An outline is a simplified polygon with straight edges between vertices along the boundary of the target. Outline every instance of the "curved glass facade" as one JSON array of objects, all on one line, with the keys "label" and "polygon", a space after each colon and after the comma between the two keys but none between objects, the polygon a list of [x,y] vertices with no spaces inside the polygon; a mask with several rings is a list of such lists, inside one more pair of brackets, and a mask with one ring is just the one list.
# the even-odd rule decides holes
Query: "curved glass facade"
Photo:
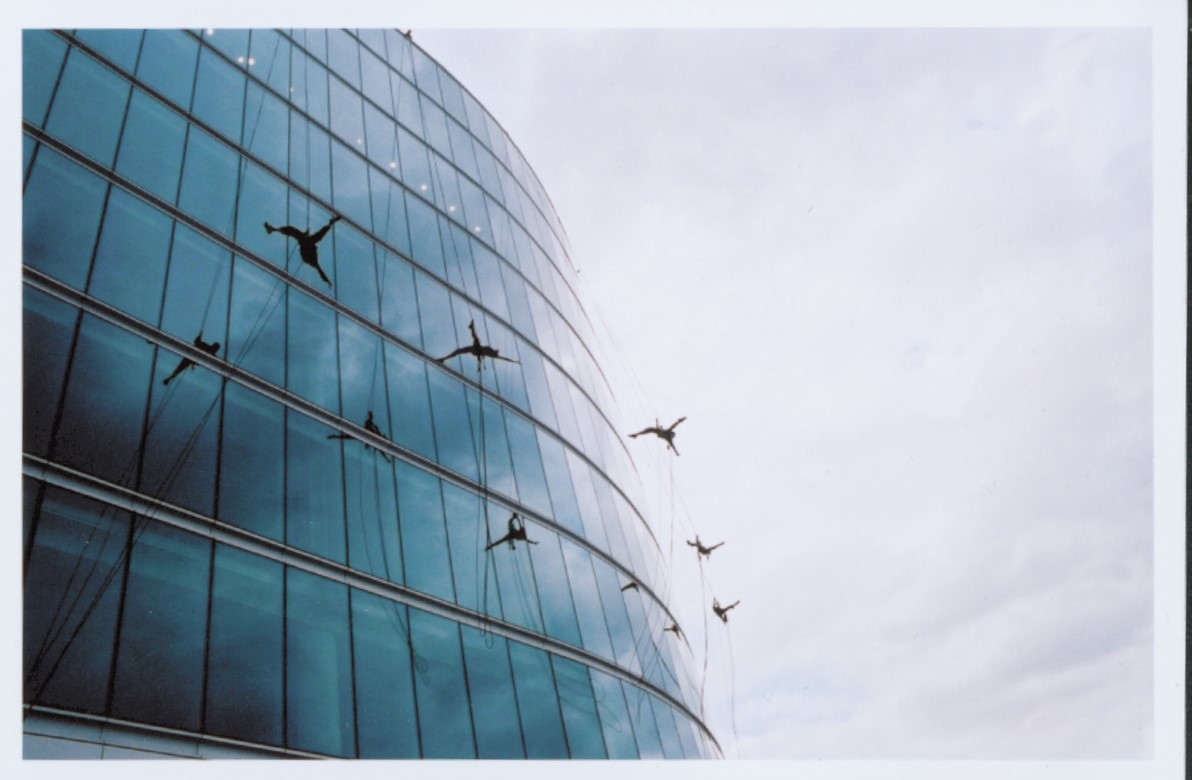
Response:
[{"label": "curved glass facade", "polygon": [[[576,286],[558,217],[521,153],[482,106],[430,57],[395,30],[27,30],[24,46],[24,683],[26,756],[117,757],[139,751],[206,756],[255,753],[366,758],[703,758],[721,754],[704,724],[689,648],[672,632],[662,551],[641,511],[642,491]],[[477,342],[498,351],[499,358],[446,355]]]}]

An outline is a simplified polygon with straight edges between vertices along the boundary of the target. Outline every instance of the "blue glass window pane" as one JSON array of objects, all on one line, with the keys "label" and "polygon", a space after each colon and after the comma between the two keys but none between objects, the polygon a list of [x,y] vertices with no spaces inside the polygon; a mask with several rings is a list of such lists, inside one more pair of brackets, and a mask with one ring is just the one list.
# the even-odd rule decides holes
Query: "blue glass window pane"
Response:
[{"label": "blue glass window pane", "polygon": [[286,172],[289,153],[289,110],[281,100],[253,83],[248,85],[247,102],[247,111],[244,130],[244,146],[277,171]]},{"label": "blue glass window pane", "polygon": [[76,38],[105,57],[113,63],[129,73],[134,72],[141,43],[142,30],[130,29],[79,29],[74,32]]},{"label": "blue glass window pane", "polygon": [[168,216],[121,189],[114,189],[110,197],[100,237],[88,290],[90,295],[114,306],[143,321],[156,325],[160,313],[172,223]]},{"label": "blue glass window pane", "polygon": [[364,113],[367,156],[376,165],[391,175],[398,176],[398,143],[393,120],[369,103],[364,103]]},{"label": "blue glass window pane", "polygon": [[386,377],[380,337],[347,318],[340,315],[338,319],[339,345],[339,369],[342,416],[362,426],[369,413],[373,414],[375,424],[386,439],[392,435],[386,399]]},{"label": "blue glass window pane", "polygon": [[339,384],[334,371],[328,369],[337,365],[336,315],[332,310],[292,286],[288,291],[288,344],[287,387],[296,394],[331,412],[339,412]]},{"label": "blue glass window pane", "polygon": [[[499,597],[490,553],[486,553],[484,548],[490,539],[485,535],[483,505],[477,496],[450,483],[444,483],[443,496],[457,603],[469,609],[500,617]],[[502,528],[490,537],[494,539],[504,533],[503,522],[496,520],[493,524]]]},{"label": "blue glass window pane", "polygon": [[646,704],[646,700],[655,698],[638,688],[622,683],[626,698],[632,726],[636,737],[641,759],[662,759],[666,757],[651,706]]},{"label": "blue glass window pane", "polygon": [[280,267],[285,267],[287,258],[297,254],[295,241],[277,233],[269,234],[264,227],[265,222],[279,228],[284,224],[288,206],[288,192],[284,182],[253,163],[246,162],[243,166],[242,181],[236,216],[236,241],[248,250]]},{"label": "blue glass window pane", "polygon": [[353,568],[393,582],[403,583],[402,561],[398,526],[393,467],[374,450],[368,450],[359,442],[345,442],[345,487],[349,541],[348,561]]},{"label": "blue glass window pane", "polygon": [[590,466],[574,453],[567,450],[567,461],[572,477],[572,483],[579,508],[586,538],[601,550],[609,551],[609,546],[593,483],[595,477]]},{"label": "blue glass window pane", "polygon": [[486,118],[484,110],[476,100],[464,90],[462,95],[467,118],[467,125],[475,136],[485,145],[489,144]]},{"label": "blue glass window pane", "polygon": [[[362,88],[365,95],[385,111],[392,114],[392,95],[390,87],[389,70],[387,66],[382,60],[365,49],[361,49],[360,54],[361,75]],[[380,51],[385,52],[382,47]]]},{"label": "blue glass window pane", "polygon": [[357,40],[342,29],[327,29],[328,64],[331,70],[345,79],[355,88],[360,89],[360,69]]},{"label": "blue glass window pane", "polygon": [[207,44],[221,51],[233,60],[243,63],[244,58],[248,55],[249,30],[245,29],[223,28],[213,29],[209,28],[204,31],[203,38]]},{"label": "blue glass window pane", "polygon": [[431,370],[428,374],[437,450],[440,464],[476,482],[480,476],[478,429],[479,406],[477,394],[441,370]]},{"label": "blue glass window pane", "polygon": [[389,402],[393,424],[393,435],[396,442],[431,460],[437,458],[431,419],[431,410],[425,363],[404,350],[386,342],[384,349],[386,355]]},{"label": "blue glass window pane", "polygon": [[294,34],[297,41],[302,45],[320,62],[326,62],[327,58],[327,30],[321,29],[294,30]]},{"label": "blue glass window pane", "polygon": [[407,256],[411,254],[409,232],[405,208],[405,194],[398,185],[374,169],[370,169],[370,178],[373,195],[372,199],[374,231],[388,244]]},{"label": "blue glass window pane", "polygon": [[616,679],[595,669],[590,669],[590,675],[607,752],[610,759],[637,759],[639,756],[629,715],[620,682]]},{"label": "blue glass window pane", "polygon": [[206,133],[192,126],[188,136],[186,155],[178,206],[184,211],[221,233],[231,236],[233,224],[233,210],[236,200],[239,159],[236,153]]},{"label": "blue glass window pane", "polygon": [[[405,79],[394,77],[391,81],[392,92],[397,120],[421,139],[423,132],[423,126],[418,93],[414,85]],[[417,185],[412,182],[408,182],[413,186]],[[425,151],[422,157],[425,161]]]},{"label": "blue glass window pane", "polygon": [[284,436],[283,407],[275,402],[233,383],[227,383],[225,393],[222,431],[219,500],[219,517],[224,521],[272,539],[281,540],[283,533],[283,498]]},{"label": "blue glass window pane", "polygon": [[485,317],[488,344],[498,350],[501,356],[508,357],[511,361],[493,361],[489,366],[496,381],[496,387],[503,398],[524,410],[529,411],[529,402],[521,369],[519,340],[504,325],[492,318]]},{"label": "blue glass window pane", "polygon": [[290,567],[286,573],[286,739],[288,747],[342,757],[353,757],[355,753],[354,712],[346,586]]},{"label": "blue glass window pane", "polygon": [[464,220],[461,197],[458,184],[458,178],[454,167],[442,157],[432,154],[431,161],[433,167],[434,187],[434,192],[438,206],[446,211],[449,217],[462,224]]},{"label": "blue glass window pane", "polygon": [[608,549],[614,559],[627,566],[629,561],[629,554],[613,496],[612,488],[607,479],[597,474],[593,474],[593,483],[608,543]]},{"label": "blue glass window pane", "polygon": [[[439,220],[448,283],[459,289],[463,289],[469,298],[478,299],[480,295],[470,246],[471,242],[464,231],[446,220]],[[463,300],[452,300],[456,306],[457,320],[463,322],[473,319],[470,307],[463,307]]]},{"label": "blue glass window pane", "polygon": [[367,165],[362,159],[338,142],[332,142],[332,162],[334,201],[337,211],[367,229],[371,229],[371,206],[368,185]]},{"label": "blue glass window pane", "polygon": [[315,554],[342,563],[346,561],[343,490],[344,484],[340,440],[328,439],[337,431],[289,409],[287,415],[286,462],[286,543]]},{"label": "blue glass window pane", "polygon": [[[451,300],[446,287],[424,274],[415,272],[415,285],[422,328],[424,348],[433,358],[445,356],[462,344],[458,340],[461,336],[457,331],[452,315]],[[464,323],[463,333],[466,343],[470,343],[470,337]]]},{"label": "blue glass window pane", "polygon": [[22,184],[27,180],[34,153],[38,144],[33,138],[27,135],[22,135]]},{"label": "blue glass window pane", "polygon": [[[633,631],[625,606],[625,598],[620,590],[622,583],[616,571],[604,561],[592,556],[591,564],[595,575],[612,645],[614,659],[618,665],[640,674]],[[626,579],[625,585],[631,580]]]},{"label": "blue glass window pane", "polygon": [[676,711],[672,710],[680,742],[682,746],[684,757],[690,759],[696,759],[701,757],[693,732],[693,727],[691,721]]},{"label": "blue glass window pane", "polygon": [[305,107],[308,114],[317,122],[325,127],[329,126],[329,111],[328,84],[329,78],[326,68],[307,58],[301,65],[304,69],[304,80],[306,84],[305,99]]},{"label": "blue glass window pane", "polygon": [[285,358],[286,287],[283,282],[245,260],[236,257],[233,264],[233,284],[229,322],[228,354],[230,362],[278,386],[284,386]]},{"label": "blue glass window pane", "polygon": [[516,500],[519,496],[513,469],[504,421],[505,415],[503,407],[493,399],[486,396],[482,398],[482,425],[479,426],[484,457],[481,470],[482,483],[491,489]]},{"label": "blue glass window pane", "polygon": [[377,321],[379,308],[377,279],[374,258],[374,244],[353,228],[341,224],[334,232],[335,251],[337,261],[335,271],[336,299],[370,320]]},{"label": "blue glass window pane", "polygon": [[140,58],[137,68],[137,76],[143,82],[183,109],[189,109],[199,46],[196,40],[181,30],[146,30]]},{"label": "blue glass window pane", "polygon": [[[478,144],[474,144],[474,149],[477,159],[481,185],[492,197],[498,200],[502,198],[501,184],[496,162],[491,152]],[[507,239],[511,252],[512,246],[512,237],[508,223],[508,216],[497,204],[496,200],[489,200],[488,205],[490,219],[493,223],[494,233],[494,240],[499,248],[504,246],[499,242]],[[505,238],[498,238],[502,229],[505,231]],[[498,227],[497,222],[499,218],[503,224],[503,228]],[[502,247],[502,254],[508,254],[507,250]],[[498,218],[498,212],[502,215]]]},{"label": "blue glass window pane", "polygon": [[539,447],[553,506],[553,517],[555,521],[580,537],[584,537],[584,531],[574,494],[569,471],[566,464],[565,448],[555,439],[542,431],[538,431]]},{"label": "blue glass window pane", "polygon": [[104,181],[50,149],[43,147],[38,154],[23,197],[23,262],[77,289],[84,287],[90,265],[107,185]]},{"label": "blue glass window pane", "polygon": [[569,443],[577,447],[581,445],[582,441],[570,394],[570,382],[564,373],[555,367],[553,363],[543,362],[543,368],[546,376],[559,425],[558,430]]},{"label": "blue glass window pane", "polygon": [[509,650],[519,708],[527,758],[534,759],[559,759],[568,757],[560,711],[548,654],[544,651],[515,642],[509,642]]},{"label": "blue glass window pane", "polygon": [[479,179],[479,171],[474,155],[472,138],[465,128],[455,121],[448,118],[447,123],[451,149],[451,157],[462,171],[474,180]]},{"label": "blue glass window pane", "polygon": [[508,321],[510,317],[509,308],[506,300],[503,281],[500,271],[500,262],[494,254],[483,246],[476,244],[473,252],[475,268],[480,287],[481,299],[486,306],[502,319]]},{"label": "blue glass window pane", "polygon": [[461,122],[466,122],[466,110],[464,106],[461,89],[457,81],[448,73],[440,69],[439,74],[439,82],[443,105],[451,115]]},{"label": "blue glass window pane", "polygon": [[461,632],[469,691],[472,704],[472,717],[476,739],[478,757],[482,759],[505,759],[525,757],[508,655],[507,642],[504,638],[491,636],[471,627],[461,626]]},{"label": "blue glass window pane", "polygon": [[400,526],[405,567],[406,584],[410,587],[448,601],[455,601],[440,490],[439,480],[426,472],[402,461],[396,461]]},{"label": "blue glass window pane", "polygon": [[409,614],[411,635],[415,654],[425,664],[414,679],[421,727],[421,745],[423,758],[474,758],[475,752],[458,626],[455,622],[411,608]]},{"label": "blue glass window pane", "polygon": [[606,758],[602,732],[587,667],[572,661],[554,655],[551,660],[554,666],[558,693],[571,757],[593,759]]},{"label": "blue glass window pane", "polygon": [[225,342],[228,304],[228,290],[232,265],[230,252],[209,239],[184,225],[175,225],[161,324],[162,330],[188,342],[199,334],[208,342]]},{"label": "blue glass window pane", "polygon": [[283,617],[282,564],[225,545],[216,545],[212,589],[205,713],[205,730],[211,734],[276,745],[281,744],[283,645]]},{"label": "blue glass window pane", "polygon": [[[200,52],[192,112],[200,120],[231,141],[239,141],[241,135],[246,79],[244,74],[209,50],[205,48]],[[220,34],[221,41],[227,37]]]},{"label": "blue glass window pane", "polygon": [[365,136],[361,96],[337,78],[329,79],[332,133],[344,141],[346,145],[363,153],[365,149]]},{"label": "blue glass window pane", "polygon": [[289,76],[290,44],[273,30],[265,29],[251,29],[249,69],[259,78],[263,80],[278,93],[287,96],[290,83]]},{"label": "blue glass window pane", "polygon": [[651,694],[648,698],[654,714],[666,759],[676,759],[683,758],[682,747],[678,737],[671,708],[664,702]]},{"label": "blue glass window pane", "polygon": [[551,428],[558,429],[558,423],[546,378],[543,358],[536,350],[525,349],[520,351],[519,357],[522,367],[522,373],[525,383],[525,387],[529,400],[529,406],[534,416]]},{"label": "blue glass window pane", "polygon": [[151,392],[150,419],[153,425],[147,433],[141,487],[142,492],[207,515],[212,515],[215,484],[221,378],[206,369],[193,366],[182,374],[172,379],[169,388],[163,384],[180,365],[183,357],[159,348]]},{"label": "blue glass window pane", "polygon": [[509,443],[521,502],[525,504],[538,513],[549,516],[552,511],[543,467],[533,424],[518,415],[510,413],[505,415]]},{"label": "blue glass window pane", "polygon": [[86,315],[83,319],[71,368],[59,427],[55,437],[54,460],[126,486],[133,484],[139,454],[153,348],[146,341],[101,320]]},{"label": "blue glass window pane", "polygon": [[297,112],[293,110],[291,114],[290,141],[290,179],[317,196],[330,202],[331,183],[329,149],[329,136],[323,131],[313,126]]},{"label": "blue glass window pane", "polygon": [[381,323],[385,330],[417,348],[422,348],[421,328],[414,284],[414,270],[408,263],[387,252],[382,252],[380,279],[381,311]]},{"label": "blue glass window pane", "polygon": [[30,287],[24,287],[23,326],[23,451],[43,457],[47,455],[54,418],[60,401],[68,355],[79,310]]},{"label": "blue glass window pane", "polygon": [[439,68],[432,59],[416,46],[412,46],[411,50],[413,55],[415,78],[418,87],[438,102],[442,101],[439,83],[438,74]]},{"label": "blue glass window pane", "polygon": [[185,138],[186,123],[183,118],[140,90],[134,90],[116,163],[117,171],[170,204],[177,198]]},{"label": "blue glass window pane", "polygon": [[577,647],[583,647],[562,552],[558,535],[544,528],[537,528],[536,532],[538,544],[530,549],[546,630],[549,635]]},{"label": "blue glass window pane", "polygon": [[355,32],[362,45],[361,52],[361,57],[369,56],[368,50],[370,49],[383,58],[386,54],[384,30],[377,28],[359,28]]},{"label": "blue glass window pane", "polygon": [[58,36],[47,30],[22,30],[22,115],[25,120],[38,127],[42,125],[68,46]]},{"label": "blue glass window pane", "polygon": [[357,732],[360,758],[419,758],[417,714],[414,703],[409,634],[405,606],[353,588],[351,595],[354,664],[356,679]]},{"label": "blue glass window pane", "polygon": [[199,728],[206,635],[211,541],[151,521],[138,536],[130,557],[112,698],[112,716],[195,731]]},{"label": "blue glass window pane", "polygon": [[[522,545],[514,549],[504,545],[495,549],[489,558],[495,571],[501,598],[501,613],[505,621],[528,628],[537,633],[544,633],[545,629],[540,609],[528,545]],[[504,535],[507,530],[508,510],[489,502],[489,518],[490,534],[494,540]],[[527,529],[527,537],[537,542],[537,526],[531,523]]]},{"label": "blue glass window pane", "polygon": [[[113,652],[124,561],[122,553],[128,537],[128,515],[85,498],[48,486],[35,527],[32,551],[24,575],[24,697],[27,702],[103,714]],[[92,577],[75,576],[76,571],[95,571]]]},{"label": "blue glass window pane", "polygon": [[407,198],[407,207],[412,253],[412,258],[421,266],[441,278],[445,277],[445,269],[437,215],[431,207],[416,198]]}]

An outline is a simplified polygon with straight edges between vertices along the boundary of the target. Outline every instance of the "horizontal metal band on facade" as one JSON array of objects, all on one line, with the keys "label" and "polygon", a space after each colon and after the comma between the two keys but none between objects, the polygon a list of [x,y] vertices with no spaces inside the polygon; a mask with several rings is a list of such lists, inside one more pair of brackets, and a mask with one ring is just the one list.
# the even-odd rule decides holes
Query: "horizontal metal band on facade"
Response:
[{"label": "horizontal metal band on facade", "polygon": [[383,598],[410,606],[476,629],[489,632],[557,655],[603,672],[649,692],[673,707],[697,725],[719,750],[720,746],[708,727],[682,702],[644,678],[587,651],[526,629],[336,563],[221,521],[143,495],[136,491],[26,453],[23,460],[24,475],[193,534],[246,551]]}]

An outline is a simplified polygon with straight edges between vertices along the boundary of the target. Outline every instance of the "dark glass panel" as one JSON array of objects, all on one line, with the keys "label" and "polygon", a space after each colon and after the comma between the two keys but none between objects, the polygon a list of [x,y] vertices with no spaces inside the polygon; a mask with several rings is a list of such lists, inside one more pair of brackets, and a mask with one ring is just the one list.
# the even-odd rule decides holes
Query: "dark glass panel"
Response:
[{"label": "dark glass panel", "polygon": [[474,758],[475,751],[460,642],[458,625],[450,620],[411,608],[409,612],[411,638],[416,656],[423,664],[414,678],[421,728],[421,746],[423,758]]},{"label": "dark glass panel", "polygon": [[222,432],[219,495],[219,519],[279,541],[283,536],[283,500],[284,436],[283,407],[279,404],[233,383],[226,384]]},{"label": "dark glass panel", "polygon": [[358,44],[355,38],[342,29],[327,29],[327,35],[328,63],[330,70],[345,79],[356,89],[360,89],[360,70]]},{"label": "dark glass panel", "polygon": [[551,636],[577,647],[583,646],[576,618],[576,614],[558,535],[544,528],[534,528],[537,544],[530,549],[546,631]]},{"label": "dark glass panel", "polygon": [[288,410],[286,448],[286,543],[315,554],[341,563],[346,562],[343,489],[344,484],[340,441],[327,438],[337,431],[292,410]]},{"label": "dark glass panel", "polygon": [[590,674],[600,722],[609,759],[637,759],[639,756],[628,711],[620,681],[595,669],[591,669]]},{"label": "dark glass panel", "polygon": [[276,745],[282,742],[283,616],[282,564],[225,545],[216,545],[212,589],[204,731],[211,734]]},{"label": "dark glass panel", "polygon": [[156,325],[159,318],[173,221],[167,215],[117,187],[110,195],[88,287],[89,294],[143,321]]},{"label": "dark glass panel", "polygon": [[584,537],[584,531],[574,493],[566,458],[566,448],[553,437],[539,430],[538,439],[545,473],[550,492],[553,509],[553,517],[555,521],[580,537]]},{"label": "dark glass panel", "polygon": [[[235,142],[240,140],[242,125],[246,79],[244,74],[205,47],[200,52],[192,112],[200,120],[229,140]],[[247,34],[242,48],[247,49]],[[226,40],[226,36],[220,35],[221,39]]]},{"label": "dark glass panel", "polygon": [[374,259],[374,245],[361,233],[340,223],[334,230],[336,260],[335,275],[335,295],[339,301],[371,321],[378,321],[378,311],[377,278]]},{"label": "dark glass panel", "polygon": [[587,667],[577,663],[554,655],[551,660],[554,667],[560,704],[571,757],[591,759],[607,758],[596,704]]},{"label": "dark glass panel", "polygon": [[285,360],[286,287],[282,281],[245,260],[236,257],[233,266],[233,279],[227,355],[232,363],[278,386],[284,386]]},{"label": "dark glass panel", "polygon": [[105,166],[112,164],[130,90],[128,82],[77,49],[72,49],[68,56],[46,124],[47,132]]},{"label": "dark glass panel", "polygon": [[441,370],[431,370],[428,374],[437,450],[440,464],[475,481],[480,477],[478,440],[479,407],[477,394]]},{"label": "dark glass panel", "polygon": [[239,159],[235,152],[206,133],[192,126],[188,136],[186,156],[178,205],[184,211],[221,233],[231,236],[233,225],[233,210],[236,200]]},{"label": "dark glass panel", "polygon": [[355,757],[354,711],[349,632],[347,586],[289,567],[286,573],[286,745],[291,748],[344,757]]},{"label": "dark glass panel", "polygon": [[107,186],[104,181],[50,149],[43,146],[39,151],[23,196],[23,262],[77,289],[83,289],[86,283]]},{"label": "dark glass panel", "polygon": [[339,383],[333,368],[337,363],[337,345],[336,316],[333,310],[291,286],[288,290],[287,366],[285,383],[292,392],[333,413],[339,410]]},{"label": "dark glass panel", "polygon": [[23,310],[23,448],[25,452],[45,457],[48,451],[54,418],[60,402],[67,361],[79,310],[68,304],[60,302],[33,288],[23,287]]},{"label": "dark glass panel", "polygon": [[151,391],[150,428],[146,438],[141,491],[155,497],[209,515],[213,513],[221,378],[210,371],[194,366],[172,379],[169,388],[163,385],[184,359],[170,351],[159,349]]},{"label": "dark glass panel", "polygon": [[592,569],[592,556],[588,551],[574,544],[564,541],[562,545],[567,572],[572,585],[572,593],[584,648],[609,661],[615,660],[596,581]]},{"label": "dark glass panel", "polygon": [[410,651],[411,647],[405,606],[353,588],[351,595],[354,665],[356,681],[356,716],[360,758],[419,758],[417,713],[415,707]]},{"label": "dark glass panel", "polygon": [[198,334],[208,342],[225,342],[228,304],[228,290],[231,273],[231,255],[229,251],[202,235],[183,225],[175,225],[161,324],[162,330],[190,342]]},{"label": "dark glass panel", "polygon": [[414,283],[414,270],[407,262],[387,252],[381,252],[380,284],[381,306],[381,322],[384,329],[418,348],[422,347],[421,329]]},{"label": "dark glass panel", "polygon": [[125,559],[122,554],[128,539],[128,515],[99,503],[53,487],[46,487],[24,580],[24,698],[26,702],[103,714],[115,637],[115,628]]},{"label": "dark glass panel", "polygon": [[365,161],[339,142],[333,141],[331,147],[334,198],[335,210],[366,229],[371,229],[371,206],[368,185],[367,165]]},{"label": "dark glass panel", "polygon": [[525,757],[508,655],[507,640],[466,626],[461,626],[461,631],[478,756],[482,759],[508,759]]},{"label": "dark glass panel", "polygon": [[274,169],[282,173],[286,173],[289,154],[289,110],[284,102],[250,81],[247,95],[243,145],[250,151]]},{"label": "dark glass panel", "polygon": [[84,315],[71,368],[59,427],[55,437],[54,458],[64,464],[124,485],[133,485],[136,475],[149,379],[153,356],[153,347],[143,340],[104,321]]},{"label": "dark glass panel", "polygon": [[243,166],[242,179],[236,213],[236,241],[251,252],[280,267],[285,267],[288,259],[297,266],[297,242],[279,233],[270,234],[263,226],[267,223],[274,227],[285,226],[288,203],[288,191],[284,182],[253,163],[246,162]]},{"label": "dark glass panel", "polygon": [[426,472],[402,461],[396,461],[401,539],[405,565],[406,583],[409,587],[448,601],[455,601],[439,483],[438,479]]},{"label": "dark glass panel", "polygon": [[140,90],[134,89],[116,163],[116,171],[171,204],[177,199],[185,138],[186,122],[182,117]]},{"label": "dark glass panel", "polygon": [[22,135],[22,183],[26,182],[34,153],[39,144],[31,137],[27,135]]},{"label": "dark glass panel", "polygon": [[[443,486],[443,497],[457,603],[469,609],[500,617],[499,597],[492,555],[503,552],[503,548],[486,553],[485,548],[489,541],[500,537],[505,531],[503,517],[485,518],[483,505],[476,495],[447,482]],[[487,537],[483,526],[487,519],[494,529]]]},{"label": "dark glass panel", "polygon": [[534,425],[517,414],[509,413],[505,415],[509,444],[518,487],[519,500],[537,512],[549,516],[552,511],[536,435]]},{"label": "dark glass panel", "polygon": [[403,576],[393,467],[374,450],[367,449],[359,442],[345,442],[345,491],[349,540],[348,561],[353,568],[393,582],[403,583]]},{"label": "dark glass panel", "polygon": [[38,127],[42,125],[67,49],[67,44],[49,30],[23,30],[21,43],[22,59],[22,115],[25,120]]},{"label": "dark glass panel", "polygon": [[140,58],[137,68],[137,77],[146,84],[183,109],[189,109],[199,48],[194,38],[179,30],[151,30],[146,30]]},{"label": "dark glass panel", "polygon": [[148,524],[138,536],[130,557],[112,699],[112,716],[195,731],[199,728],[206,635],[211,541],[144,519]]},{"label": "dark glass panel", "polygon": [[425,362],[395,345],[385,343],[384,350],[386,355],[390,410],[393,422],[392,433],[396,442],[432,460],[436,459],[434,433],[431,421],[431,410]]},{"label": "dark glass panel", "polygon": [[569,757],[560,713],[558,695],[555,688],[548,653],[516,642],[509,642],[509,651],[521,719],[527,758],[534,759],[559,759]]}]

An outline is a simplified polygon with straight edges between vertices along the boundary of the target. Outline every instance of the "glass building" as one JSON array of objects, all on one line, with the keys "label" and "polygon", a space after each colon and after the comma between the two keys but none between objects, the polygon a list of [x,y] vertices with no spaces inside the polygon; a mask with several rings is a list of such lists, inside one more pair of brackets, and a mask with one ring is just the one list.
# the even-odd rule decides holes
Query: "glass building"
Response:
[{"label": "glass building", "polygon": [[[27,30],[23,36],[23,286],[24,754],[26,758],[216,757],[505,758],[712,758],[722,751],[704,722],[690,645],[674,631],[664,551],[643,513],[643,490],[598,348],[558,219],[533,171],[499,125],[451,75],[396,30]],[[453,350],[478,343],[500,353],[483,359]]]}]

